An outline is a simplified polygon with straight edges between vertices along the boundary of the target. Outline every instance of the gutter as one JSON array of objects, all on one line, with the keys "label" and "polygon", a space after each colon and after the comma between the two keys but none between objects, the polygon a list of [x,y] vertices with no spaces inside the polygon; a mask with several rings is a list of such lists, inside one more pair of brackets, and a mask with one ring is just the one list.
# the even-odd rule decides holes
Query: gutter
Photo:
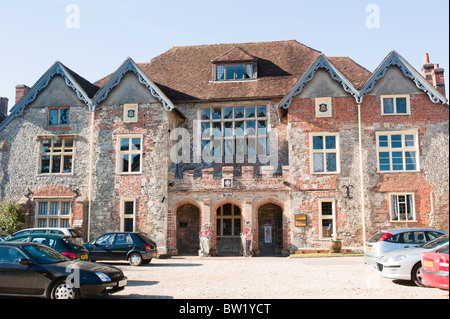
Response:
[{"label": "gutter", "polygon": [[93,109],[91,112],[91,123],[90,132],[89,153],[89,170],[88,191],[88,222],[87,239],[88,243],[90,241],[91,227],[91,220],[92,198],[92,194],[93,172],[93,146],[94,124],[94,116],[95,112]]},{"label": "gutter", "polygon": [[358,110],[358,132],[359,138],[358,136],[359,142],[359,167],[360,173],[361,205],[362,219],[363,239],[363,243],[365,247],[366,241],[366,237],[365,216],[364,193],[364,178],[363,173],[362,152],[362,144],[361,111],[361,104],[359,103],[357,104]]}]

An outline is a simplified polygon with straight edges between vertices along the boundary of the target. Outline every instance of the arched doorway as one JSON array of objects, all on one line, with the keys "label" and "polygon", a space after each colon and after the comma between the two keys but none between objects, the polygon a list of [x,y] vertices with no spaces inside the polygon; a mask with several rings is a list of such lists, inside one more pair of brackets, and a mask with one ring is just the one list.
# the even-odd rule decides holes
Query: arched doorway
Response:
[{"label": "arched doorway", "polygon": [[238,255],[241,250],[241,241],[240,237],[241,229],[241,210],[238,206],[228,203],[217,208],[216,214],[217,243],[218,254],[227,255]]},{"label": "arched doorway", "polygon": [[271,203],[263,205],[258,209],[258,249],[261,256],[268,255],[280,254],[283,247],[282,222],[282,208],[278,205]]},{"label": "arched doorway", "polygon": [[178,254],[198,254],[199,244],[200,220],[200,213],[199,208],[191,204],[188,203],[178,207],[176,215],[176,226],[177,246]]}]

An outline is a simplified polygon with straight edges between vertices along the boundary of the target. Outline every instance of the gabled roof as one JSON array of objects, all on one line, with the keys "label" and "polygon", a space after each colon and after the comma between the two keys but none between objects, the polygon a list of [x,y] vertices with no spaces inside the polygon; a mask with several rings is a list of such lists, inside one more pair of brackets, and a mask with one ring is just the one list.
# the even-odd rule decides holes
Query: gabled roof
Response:
[{"label": "gabled roof", "polygon": [[47,87],[53,77],[58,74],[64,78],[66,84],[76,92],[78,98],[91,108],[92,107],[92,103],[91,99],[98,90],[98,86],[92,84],[65,66],[60,61],[56,61],[41,77],[31,88],[27,94],[15,105],[10,109],[10,114],[0,125],[0,131],[14,118],[22,113],[26,106],[33,102],[41,91]]},{"label": "gabled roof", "polygon": [[234,62],[255,61],[258,59],[254,56],[250,54],[241,48],[237,46],[236,46],[212,61],[214,63],[219,63],[223,62],[227,63]]},{"label": "gabled roof", "polygon": [[[139,67],[164,93],[172,102],[177,103],[200,101],[208,101],[236,99],[254,99],[280,97],[286,95],[293,86],[320,54],[317,50],[312,49],[294,40],[284,41],[201,45],[174,47],[147,63],[138,63]],[[231,56],[238,55],[242,59],[245,50],[247,58],[251,56],[257,58],[258,68],[257,80],[213,82],[212,70],[213,66],[212,61],[221,57],[230,60]],[[110,75],[94,83],[99,86],[103,86],[112,75]]]},{"label": "gabled roof", "polygon": [[160,89],[156,86],[154,82],[150,80],[146,74],[141,70],[131,58],[127,58],[122,64],[116,72],[112,74],[102,88],[98,91],[93,100],[93,106],[95,110],[95,106],[105,99],[113,88],[118,85],[125,74],[130,71],[134,72],[140,82],[148,88],[153,96],[159,100],[163,105],[166,111],[170,111],[174,109],[174,105]]},{"label": "gabled roof", "polygon": [[447,99],[431,84],[417,71],[399,54],[395,51],[391,51],[373,73],[364,85],[360,93],[360,98],[358,102],[361,103],[365,95],[374,88],[378,80],[382,78],[385,74],[387,70],[390,66],[395,65],[400,68],[404,75],[412,80],[416,85],[420,89],[427,93],[431,100],[435,103],[439,102],[443,104],[447,104]]},{"label": "gabled roof", "polygon": [[[278,105],[286,110],[288,108],[293,98],[301,92],[306,83],[313,79],[315,74],[319,68],[325,69],[333,79],[340,83],[344,90],[356,98],[359,98],[359,90],[355,87],[354,83],[359,86],[363,83],[363,79],[367,79],[370,74],[370,72],[359,66],[354,62],[346,57],[332,57],[328,58],[322,53],[311,65],[308,69]],[[353,84],[343,73],[343,72],[352,77],[353,77]],[[331,60],[339,66],[339,68],[329,61]],[[355,68],[360,73],[354,73]]]}]

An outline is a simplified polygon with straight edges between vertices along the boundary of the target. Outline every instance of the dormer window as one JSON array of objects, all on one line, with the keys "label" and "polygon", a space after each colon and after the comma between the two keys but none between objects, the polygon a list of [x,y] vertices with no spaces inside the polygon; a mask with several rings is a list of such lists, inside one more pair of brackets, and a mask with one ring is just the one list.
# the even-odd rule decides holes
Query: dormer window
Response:
[{"label": "dormer window", "polygon": [[239,81],[257,79],[257,58],[251,55],[242,49],[238,47],[234,47],[216,59],[212,61],[213,67],[213,81]]},{"label": "dormer window", "polygon": [[220,64],[216,65],[216,81],[237,80],[242,80],[253,79],[254,77],[253,67],[253,63],[242,63],[238,64]]}]

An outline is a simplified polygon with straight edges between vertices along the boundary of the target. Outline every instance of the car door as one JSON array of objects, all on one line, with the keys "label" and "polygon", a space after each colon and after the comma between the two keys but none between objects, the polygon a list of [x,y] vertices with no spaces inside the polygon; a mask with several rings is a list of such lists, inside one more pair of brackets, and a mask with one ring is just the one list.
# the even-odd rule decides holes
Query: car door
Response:
[{"label": "car door", "polygon": [[116,234],[114,243],[111,250],[112,250],[112,258],[116,260],[126,260],[127,258],[128,253],[133,247],[134,246],[133,241],[131,234],[127,233],[119,233],[121,234]]},{"label": "car door", "polygon": [[425,232],[421,231],[411,231],[403,233],[403,248],[407,248],[416,247],[426,242]]},{"label": "car door", "polygon": [[96,239],[92,244],[89,250],[90,258],[93,260],[111,260],[112,258],[112,253],[111,248],[114,241],[115,234],[104,234]]},{"label": "car door", "polygon": [[22,259],[29,259],[21,252],[19,248],[10,246],[0,246],[0,293],[11,294],[20,294],[35,295],[42,294],[44,290],[37,286],[42,276],[40,273],[34,270],[28,265],[23,265],[18,262]]}]

